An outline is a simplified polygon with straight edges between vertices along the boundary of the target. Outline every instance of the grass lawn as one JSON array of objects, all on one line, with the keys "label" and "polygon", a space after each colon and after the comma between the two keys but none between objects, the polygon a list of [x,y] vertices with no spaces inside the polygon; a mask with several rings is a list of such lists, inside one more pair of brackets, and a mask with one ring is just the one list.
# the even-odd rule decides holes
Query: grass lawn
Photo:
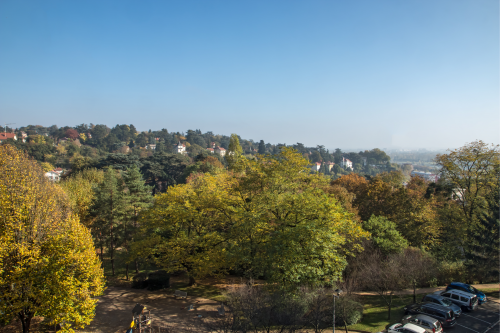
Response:
[{"label": "grass lawn", "polygon": [[222,294],[220,289],[216,287],[207,285],[197,284],[194,286],[188,286],[188,283],[184,282],[173,282],[168,290],[172,292],[172,293],[176,290],[180,290],[188,293],[188,296],[200,297],[217,301],[224,301],[225,297]]},{"label": "grass lawn", "polygon": [[489,297],[498,298],[496,299],[500,298],[499,295],[499,289],[497,288],[493,288],[495,289],[480,289],[480,291],[484,292],[488,299]]},{"label": "grass lawn", "polygon": [[[399,322],[399,321],[403,315],[403,307],[413,303],[413,295],[405,295],[400,297],[394,296],[391,311],[391,321],[388,320],[388,309],[382,297],[378,296],[359,296],[358,301],[364,304],[364,308],[363,317],[360,323],[354,325],[348,326],[348,330],[355,330],[373,332],[379,332],[385,329],[387,325]],[[422,298],[422,294],[417,294],[417,302]],[[338,329],[341,330],[340,326]]]}]

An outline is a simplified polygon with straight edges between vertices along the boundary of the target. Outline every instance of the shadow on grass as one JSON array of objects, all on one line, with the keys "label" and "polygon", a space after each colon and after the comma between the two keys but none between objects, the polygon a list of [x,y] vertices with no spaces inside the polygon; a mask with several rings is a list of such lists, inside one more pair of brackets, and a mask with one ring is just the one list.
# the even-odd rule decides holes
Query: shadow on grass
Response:
[{"label": "shadow on grass", "polygon": [[489,297],[498,298],[496,299],[500,298],[499,295],[499,289],[481,289],[481,290],[489,299]]},{"label": "shadow on grass", "polygon": [[[364,295],[359,297],[359,301],[364,304],[363,319],[357,324],[349,326],[347,329],[374,332],[379,332],[385,329],[387,325],[399,322],[404,313],[403,307],[413,303],[413,295],[405,295],[401,297],[395,296],[393,299],[391,310],[391,320],[388,319],[388,307],[381,296],[370,296]],[[417,302],[421,299],[423,294],[417,294]]]}]

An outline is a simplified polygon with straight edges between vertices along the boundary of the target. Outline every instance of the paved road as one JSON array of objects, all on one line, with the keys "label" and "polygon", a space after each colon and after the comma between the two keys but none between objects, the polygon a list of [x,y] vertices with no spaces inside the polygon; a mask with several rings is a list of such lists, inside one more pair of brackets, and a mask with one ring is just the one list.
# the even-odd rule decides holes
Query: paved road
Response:
[{"label": "paved road", "polygon": [[457,323],[453,328],[446,328],[444,329],[446,333],[450,332],[457,333],[496,333],[500,332],[500,304],[489,299],[488,302],[479,306],[475,311],[465,312],[458,318]]}]

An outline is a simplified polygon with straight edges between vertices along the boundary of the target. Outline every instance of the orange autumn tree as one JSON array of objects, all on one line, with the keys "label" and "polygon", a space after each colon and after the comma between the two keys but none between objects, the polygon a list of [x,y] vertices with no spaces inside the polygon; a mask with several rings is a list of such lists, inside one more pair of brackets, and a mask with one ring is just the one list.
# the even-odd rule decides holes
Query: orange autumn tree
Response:
[{"label": "orange autumn tree", "polygon": [[35,315],[48,317],[51,325],[61,324],[63,331],[72,332],[71,327],[81,328],[92,320],[97,300],[94,298],[102,293],[104,285],[104,276],[95,252],[92,239],[89,230],[79,223],[78,217],[71,211],[71,203],[61,187],[45,178],[42,170],[37,163],[9,145],[0,145],[0,167],[2,171],[0,175],[0,288],[1,294],[0,311],[3,319],[7,321],[17,316],[22,324],[23,332],[29,332],[31,320]]}]

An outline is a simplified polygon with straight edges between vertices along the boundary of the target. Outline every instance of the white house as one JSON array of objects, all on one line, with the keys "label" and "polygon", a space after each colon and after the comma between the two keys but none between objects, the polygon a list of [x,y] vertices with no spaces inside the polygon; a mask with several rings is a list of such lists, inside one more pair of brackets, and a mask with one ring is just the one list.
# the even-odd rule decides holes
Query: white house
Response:
[{"label": "white house", "polygon": [[147,147],[148,149],[155,150],[156,148],[156,144],[148,144]]},{"label": "white house", "polygon": [[184,154],[188,153],[186,151],[186,145],[182,143],[179,140],[178,144],[174,145],[174,151],[177,153]]},{"label": "white house", "polygon": [[311,169],[312,171],[316,171],[316,172],[320,170],[321,164],[321,162],[317,162],[313,164]]},{"label": "white house", "polygon": [[211,152],[209,153],[214,153],[214,148],[207,148],[207,151]]},{"label": "white house", "polygon": [[348,168],[352,169],[353,168],[352,161],[351,161],[348,159],[343,157],[342,159],[341,166],[346,169]]},{"label": "white house", "polygon": [[61,176],[63,172],[63,169],[61,168],[57,168],[55,169],[45,173],[44,175],[52,181],[59,181]]},{"label": "white house", "polygon": [[335,164],[334,162],[326,162],[325,164],[328,169],[328,171],[332,171],[331,170]]},{"label": "white house", "polygon": [[215,148],[214,151],[216,153],[223,157],[223,155],[224,157],[226,153],[226,149],[219,146]]},{"label": "white house", "polygon": [[59,173],[58,173],[53,170],[52,171],[46,172],[44,175],[52,181],[58,181],[60,180],[60,176]]}]

